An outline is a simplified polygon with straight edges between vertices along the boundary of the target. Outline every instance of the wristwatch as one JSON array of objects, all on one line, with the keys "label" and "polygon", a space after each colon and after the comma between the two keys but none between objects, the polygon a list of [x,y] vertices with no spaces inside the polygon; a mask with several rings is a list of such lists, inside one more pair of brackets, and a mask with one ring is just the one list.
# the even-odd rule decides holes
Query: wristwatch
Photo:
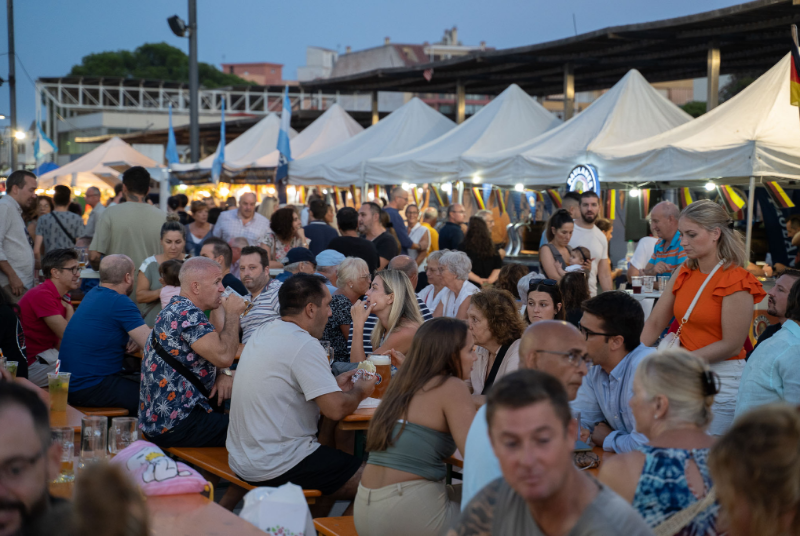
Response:
[{"label": "wristwatch", "polygon": [[231,369],[229,368],[223,368],[225,369],[220,369],[220,372],[228,376],[232,376],[233,375]]}]

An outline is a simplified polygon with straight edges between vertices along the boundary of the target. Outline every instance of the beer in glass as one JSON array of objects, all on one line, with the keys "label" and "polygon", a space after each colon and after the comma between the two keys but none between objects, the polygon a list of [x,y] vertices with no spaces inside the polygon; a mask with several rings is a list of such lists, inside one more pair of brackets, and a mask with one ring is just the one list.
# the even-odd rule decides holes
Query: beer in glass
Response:
[{"label": "beer in glass", "polygon": [[375,365],[379,380],[375,387],[372,398],[376,398],[381,399],[386,391],[391,379],[391,357],[388,355],[373,354],[367,359]]}]

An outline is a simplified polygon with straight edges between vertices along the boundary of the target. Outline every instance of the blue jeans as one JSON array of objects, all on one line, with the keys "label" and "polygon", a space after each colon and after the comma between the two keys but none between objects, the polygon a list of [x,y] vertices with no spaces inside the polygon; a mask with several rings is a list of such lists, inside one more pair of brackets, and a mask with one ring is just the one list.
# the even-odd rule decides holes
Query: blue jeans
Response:
[{"label": "blue jeans", "polygon": [[139,405],[139,382],[121,375],[112,375],[105,378],[97,385],[87,388],[70,392],[68,396],[68,403],[73,406],[96,407],[121,407],[128,410],[130,416],[137,417]]}]

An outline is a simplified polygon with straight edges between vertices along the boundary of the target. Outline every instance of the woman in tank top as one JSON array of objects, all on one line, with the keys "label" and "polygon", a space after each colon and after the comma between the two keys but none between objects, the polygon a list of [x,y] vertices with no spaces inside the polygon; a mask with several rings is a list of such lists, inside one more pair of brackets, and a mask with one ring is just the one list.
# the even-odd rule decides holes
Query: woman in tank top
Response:
[{"label": "woman in tank top", "polygon": [[446,468],[443,459],[454,454],[457,447],[463,454],[467,435],[475,412],[465,380],[469,377],[475,359],[472,337],[464,322],[448,318],[438,318],[425,323],[417,332],[407,356],[391,383],[370,424],[367,439],[367,450],[371,453],[355,499],[354,520],[359,536],[388,536],[399,535],[432,536],[445,534],[459,514],[460,486],[445,485]]},{"label": "woman in tank top", "polygon": [[574,223],[568,211],[564,209],[559,209],[551,216],[546,225],[546,235],[548,242],[539,250],[539,257],[541,273],[551,280],[559,281],[564,274],[572,251],[569,244],[574,228]]}]

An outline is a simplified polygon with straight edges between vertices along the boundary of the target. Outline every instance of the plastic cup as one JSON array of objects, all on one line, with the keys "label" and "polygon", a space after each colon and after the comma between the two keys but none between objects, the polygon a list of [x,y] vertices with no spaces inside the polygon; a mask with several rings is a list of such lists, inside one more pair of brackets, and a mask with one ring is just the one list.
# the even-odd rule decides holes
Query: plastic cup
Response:
[{"label": "plastic cup", "polygon": [[641,276],[632,276],[631,281],[634,295],[635,294],[640,294],[642,291],[643,281],[643,277]]},{"label": "plastic cup", "polygon": [[133,443],[138,440],[138,419],[135,417],[117,417],[112,419],[109,432],[108,447],[109,454],[116,454]]},{"label": "plastic cup", "polygon": [[379,380],[372,395],[372,398],[381,399],[385,393],[391,380],[391,358],[389,355],[373,354],[369,356],[368,360],[374,364],[376,368],[376,372],[379,376]]},{"label": "plastic cup", "polygon": [[642,293],[652,293],[654,290],[655,280],[656,280],[655,276],[643,276]]},{"label": "plastic cup", "polygon": [[53,412],[66,412],[70,377],[72,373],[61,373],[48,373],[48,381],[50,401],[50,410]]},{"label": "plastic cup", "polygon": [[56,427],[51,429],[51,435],[53,442],[61,445],[62,449],[60,475],[52,482],[57,483],[66,483],[74,481],[74,431],[72,427]]},{"label": "plastic cup", "polygon": [[79,462],[79,470],[90,464],[102,461],[106,459],[107,440],[108,428],[108,418],[104,416],[84,416],[81,421],[81,446]]},{"label": "plastic cup", "polygon": [[3,367],[15,378],[17,377],[18,364],[20,364],[16,361],[6,361],[3,363]]},{"label": "plastic cup", "polygon": [[668,274],[662,274],[657,277],[659,290],[663,292],[666,288],[668,283],[671,276]]}]

